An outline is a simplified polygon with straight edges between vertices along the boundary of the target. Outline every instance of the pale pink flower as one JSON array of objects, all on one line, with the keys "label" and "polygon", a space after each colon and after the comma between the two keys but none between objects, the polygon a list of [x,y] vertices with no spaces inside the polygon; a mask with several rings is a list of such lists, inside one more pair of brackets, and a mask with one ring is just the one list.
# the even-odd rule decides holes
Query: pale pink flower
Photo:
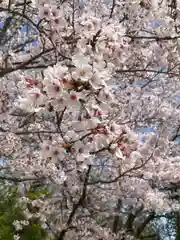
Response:
[{"label": "pale pink flower", "polygon": [[93,118],[86,120],[87,128],[88,129],[92,129],[97,127],[99,123],[100,125],[101,121],[98,119],[100,118],[95,117],[91,117]]},{"label": "pale pink flower", "polygon": [[51,105],[53,106],[56,111],[61,111],[66,107],[67,103],[66,100],[62,97],[64,96],[57,98],[51,101]]},{"label": "pale pink flower", "polygon": [[73,121],[71,124],[71,125],[73,129],[73,130],[79,132],[77,131],[82,131],[86,130],[87,126],[86,127],[86,122],[84,121]]},{"label": "pale pink flower", "polygon": [[67,103],[67,106],[72,109],[76,109],[74,108],[78,109],[81,105],[80,101],[79,100],[82,95],[81,94],[74,91],[69,92],[71,93],[64,93],[63,95]]},{"label": "pale pink flower", "polygon": [[113,101],[113,97],[108,88],[106,88],[108,87],[104,88],[100,91],[98,95],[98,99],[103,102],[112,102]]},{"label": "pale pink flower", "polygon": [[78,68],[76,68],[74,72],[72,74],[73,79],[77,80],[86,81],[90,80],[92,76],[92,68],[91,66],[87,64],[88,65],[83,65]]},{"label": "pale pink flower", "polygon": [[65,29],[67,26],[67,24],[64,18],[60,17],[56,17],[58,18],[53,19],[51,23],[52,23],[52,28],[57,31],[61,31]]},{"label": "pale pink flower", "polygon": [[55,84],[51,83],[53,84],[48,84],[44,87],[44,91],[46,91],[46,94],[47,92],[48,97],[58,99],[62,96],[63,88],[61,84],[59,83],[60,84]]},{"label": "pale pink flower", "polygon": [[51,157],[51,142],[49,141],[44,141],[41,147],[41,157],[43,158],[47,158]]},{"label": "pale pink flower", "polygon": [[98,89],[106,85],[105,82],[100,76],[98,72],[97,72],[93,73],[93,74],[90,80],[89,81],[89,82],[93,88],[94,89]]},{"label": "pale pink flower", "polygon": [[76,141],[78,139],[79,135],[73,130],[70,130],[66,132],[65,137],[66,141],[68,142],[72,141]]},{"label": "pale pink flower", "polygon": [[45,98],[45,97],[38,88],[35,88],[27,92],[27,101],[31,104],[38,107],[39,106],[43,104],[44,104]]},{"label": "pale pink flower", "polygon": [[72,59],[73,62],[76,68],[78,68],[82,69],[86,66],[88,66],[90,62],[90,58],[87,56],[85,56],[81,54],[77,54],[73,56]]},{"label": "pale pink flower", "polygon": [[49,4],[44,4],[44,5],[40,7],[39,12],[39,16],[42,20],[44,17],[46,20],[50,20],[51,18],[51,9]]},{"label": "pale pink flower", "polygon": [[61,160],[62,159],[63,159],[64,152],[64,148],[63,148],[59,146],[52,146],[50,150],[51,154],[51,158],[52,162],[56,163],[57,162]]},{"label": "pale pink flower", "polygon": [[62,12],[58,9],[56,5],[51,5],[51,14],[53,19],[54,19],[58,18],[62,16]]},{"label": "pale pink flower", "polygon": [[76,158],[77,162],[82,162],[89,157],[89,149],[90,151],[88,144],[84,145],[83,146],[82,142],[78,141],[73,145],[73,147],[76,151]]}]

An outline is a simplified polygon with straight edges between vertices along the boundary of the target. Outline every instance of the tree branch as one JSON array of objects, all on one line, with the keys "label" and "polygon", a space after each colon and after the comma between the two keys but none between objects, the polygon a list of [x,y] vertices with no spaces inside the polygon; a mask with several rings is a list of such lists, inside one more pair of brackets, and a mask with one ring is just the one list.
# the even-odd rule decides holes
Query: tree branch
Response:
[{"label": "tree branch", "polygon": [[90,164],[86,173],[86,176],[84,181],[82,194],[79,200],[76,204],[74,204],[73,208],[70,214],[66,224],[67,226],[67,228],[62,230],[60,233],[60,234],[57,240],[63,240],[67,231],[68,231],[69,227],[69,226],[71,223],[78,209],[83,203],[86,197],[87,185],[91,169],[91,165]]}]

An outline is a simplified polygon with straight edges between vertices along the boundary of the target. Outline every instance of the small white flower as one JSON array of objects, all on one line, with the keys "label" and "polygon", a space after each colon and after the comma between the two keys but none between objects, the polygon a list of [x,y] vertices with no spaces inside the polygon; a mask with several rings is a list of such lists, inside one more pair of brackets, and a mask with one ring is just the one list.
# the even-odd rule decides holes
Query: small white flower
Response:
[{"label": "small white flower", "polygon": [[141,154],[139,154],[141,153],[137,151],[133,151],[130,156],[132,159],[137,160],[142,158]]},{"label": "small white flower", "polygon": [[44,229],[48,228],[46,227],[48,226],[44,223],[40,225],[42,226],[41,227]]},{"label": "small white flower", "polygon": [[32,218],[32,214],[30,213],[28,209],[27,208],[24,212],[25,217],[28,221],[28,219]]},{"label": "small white flower", "polygon": [[41,148],[41,157],[46,158],[51,157],[51,155],[50,142],[48,141],[44,141]]},{"label": "small white flower", "polygon": [[86,127],[86,122],[84,121],[73,121],[71,125],[75,132],[76,130],[77,132],[80,131],[84,131],[85,130],[87,126]]},{"label": "small white flower", "polygon": [[124,158],[124,157],[120,149],[117,147],[115,151],[115,154],[117,158],[125,159]]},{"label": "small white flower", "polygon": [[114,144],[111,144],[110,148],[113,149],[117,148],[118,146],[118,144],[116,143],[112,143]]},{"label": "small white flower", "polygon": [[52,27],[55,29],[57,30],[55,31],[60,31],[64,30],[67,26],[65,25],[67,25],[65,19],[61,17],[57,17],[59,18],[53,19],[52,23]]},{"label": "small white flower", "polygon": [[98,124],[102,123],[101,122],[98,118],[94,117],[93,118],[86,120],[87,128],[90,129],[96,128],[98,125]]},{"label": "small white flower", "polygon": [[21,224],[25,226],[28,226],[29,225],[29,221],[24,220],[20,222],[22,223]]},{"label": "small white flower", "polygon": [[110,128],[110,131],[114,134],[118,135],[122,134],[122,130],[119,125],[114,122],[112,122],[109,128]]},{"label": "small white flower", "polygon": [[17,234],[13,236],[13,239],[15,240],[19,240],[20,238],[21,237]]},{"label": "small white flower", "polygon": [[95,90],[99,88],[101,88],[101,87],[106,85],[104,80],[100,78],[99,74],[96,72],[92,75],[92,76],[90,80],[89,81],[89,82],[91,85]]},{"label": "small white flower", "polygon": [[45,85],[52,83],[57,84],[58,84],[60,79],[61,81],[68,73],[68,68],[65,66],[63,66],[59,63],[58,63],[52,67],[49,66],[48,68],[44,70],[44,75],[45,77],[43,83]]},{"label": "small white flower", "polygon": [[65,99],[62,97],[64,96],[60,97],[51,101],[51,105],[53,106],[56,111],[61,111],[66,107],[67,103]]},{"label": "small white flower", "polygon": [[52,146],[50,152],[51,150],[51,158],[54,163],[55,163],[59,160],[61,159],[64,154],[64,148],[62,148],[58,146]]},{"label": "small white flower", "polygon": [[42,94],[38,88],[35,88],[27,92],[27,100],[29,104],[33,104],[35,106],[39,106],[43,104],[44,104],[45,100],[45,96]]},{"label": "small white flower", "polygon": [[14,228],[15,226],[16,231],[22,230],[23,228],[23,227],[20,222],[21,221],[16,220],[13,222]]},{"label": "small white flower", "polygon": [[79,80],[80,78],[80,80],[85,82],[86,81],[90,80],[92,76],[92,68],[91,66],[87,64],[88,65],[83,65],[82,67],[76,68],[74,72],[73,71],[72,76],[75,80]]},{"label": "small white flower", "polygon": [[51,12],[50,5],[48,4],[44,4],[44,5],[40,7],[39,12],[39,16],[41,19],[46,18],[44,19],[50,20],[51,18]]},{"label": "small white flower", "polygon": [[58,9],[56,5],[52,5],[51,8],[51,13],[53,20],[55,17],[55,19],[61,16],[62,16],[62,14],[60,10]]},{"label": "small white flower", "polygon": [[79,136],[78,135],[75,131],[71,130],[69,130],[68,132],[67,130],[65,137],[66,141],[73,141],[77,140]]},{"label": "small white flower", "polygon": [[77,68],[83,69],[85,66],[89,65],[90,59],[90,58],[85,56],[81,54],[76,54],[78,55],[74,55],[72,58],[72,60],[74,64]]},{"label": "small white flower", "polygon": [[112,102],[113,101],[113,97],[108,88],[106,88],[108,87],[104,88],[99,92],[98,99],[103,102]]},{"label": "small white flower", "polygon": [[77,141],[73,146],[73,147],[76,151],[77,153],[76,158],[78,162],[83,162],[84,160],[85,159],[89,157],[89,145],[87,144],[85,145],[81,143],[83,142]]}]

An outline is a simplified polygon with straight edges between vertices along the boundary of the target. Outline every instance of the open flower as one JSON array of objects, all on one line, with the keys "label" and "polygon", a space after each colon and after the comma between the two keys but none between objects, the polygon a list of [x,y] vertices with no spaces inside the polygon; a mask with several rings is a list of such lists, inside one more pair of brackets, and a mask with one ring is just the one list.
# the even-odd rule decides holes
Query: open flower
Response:
[{"label": "open flower", "polygon": [[44,19],[50,20],[51,18],[51,12],[50,5],[48,4],[44,4],[44,5],[40,7],[39,12],[39,16],[41,19],[46,18]]},{"label": "open flower", "polygon": [[62,148],[58,145],[54,145],[56,146],[52,146],[50,150],[51,154],[51,160],[55,163],[62,159],[62,157],[64,154],[64,148]]},{"label": "open flower", "polygon": [[66,104],[66,100],[62,97],[64,96],[60,97],[51,101],[51,105],[53,106],[56,111],[61,111],[65,108],[67,103]]},{"label": "open flower", "polygon": [[28,91],[27,94],[27,103],[30,104],[35,107],[39,107],[40,105],[44,104],[45,99],[45,95],[42,94],[40,90],[41,89],[36,88],[32,88],[34,89]]},{"label": "open flower", "polygon": [[50,148],[51,144],[50,146],[51,142],[49,141],[44,141],[41,147],[41,156],[42,158],[46,158],[51,157],[51,153]]},{"label": "open flower", "polygon": [[80,101],[79,101],[81,94],[78,93],[74,91],[72,91],[69,93],[65,92],[63,95],[63,96],[65,99],[68,107],[75,110],[76,109],[80,107],[81,105]]},{"label": "open flower", "polygon": [[53,84],[48,84],[44,87],[44,91],[46,91],[46,92],[48,96],[48,97],[52,98],[56,98],[59,99],[61,97],[63,89],[61,85],[60,86],[60,82],[59,84],[55,84],[51,83]]},{"label": "open flower", "polygon": [[62,18],[60,17],[55,19],[54,19],[52,23],[52,27],[57,30],[60,31],[61,31],[67,27],[66,25],[66,21]]},{"label": "open flower", "polygon": [[90,58],[81,54],[76,54],[78,55],[74,55],[72,58],[72,62],[74,63],[75,67],[82,69],[84,68],[82,67],[89,65],[90,59]]},{"label": "open flower", "polygon": [[69,130],[68,132],[67,130],[65,137],[64,137],[67,142],[74,141],[76,141],[77,140],[79,136],[78,135],[75,131],[71,130]]},{"label": "open flower", "polygon": [[82,81],[87,81],[91,79],[92,75],[92,68],[88,63],[87,65],[83,65],[78,68],[76,68],[74,72],[72,74],[73,79],[78,80],[80,79]]},{"label": "open flower", "polygon": [[76,154],[76,158],[77,162],[82,162],[89,157],[89,149],[90,151],[88,144],[84,145],[81,141],[77,141],[73,146],[74,150],[75,148]]},{"label": "open flower", "polygon": [[100,125],[101,121],[100,122],[99,118],[95,117],[90,118],[92,119],[88,119],[86,120],[87,128],[88,129],[93,129],[97,127],[99,123]]},{"label": "open flower", "polygon": [[68,73],[68,68],[66,66],[62,66],[61,63],[58,63],[52,67],[50,65],[46,70],[45,68],[44,74],[45,78],[44,79],[44,84],[50,83],[54,83],[56,84],[59,80],[64,78]]},{"label": "open flower", "polygon": [[110,148],[111,148],[111,151],[117,158],[124,159],[123,153],[122,152],[118,146],[118,144],[114,143],[116,144],[112,144]]},{"label": "open flower", "polygon": [[101,87],[106,85],[104,79],[100,77],[99,73],[97,72],[96,72],[91,76],[91,80],[90,78],[89,82],[93,88],[93,89],[97,89],[101,88]]},{"label": "open flower", "polygon": [[62,16],[62,12],[58,9],[56,5],[52,5],[51,8],[51,14],[53,19],[55,19]]},{"label": "open flower", "polygon": [[100,91],[98,95],[98,99],[103,102],[112,102],[113,101],[113,97],[108,88],[106,87],[104,88]]},{"label": "open flower", "polygon": [[84,121],[73,121],[71,124],[71,125],[75,132],[76,130],[77,132],[80,131],[85,131],[87,127],[86,124],[86,122]]}]

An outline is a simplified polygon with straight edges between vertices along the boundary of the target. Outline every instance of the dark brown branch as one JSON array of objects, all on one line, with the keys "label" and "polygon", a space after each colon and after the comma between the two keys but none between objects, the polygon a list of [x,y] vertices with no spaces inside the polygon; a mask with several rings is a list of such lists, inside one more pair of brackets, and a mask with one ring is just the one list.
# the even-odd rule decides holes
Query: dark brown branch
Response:
[{"label": "dark brown branch", "polygon": [[39,29],[37,29],[37,25],[27,16],[23,13],[21,13],[17,11],[11,10],[7,8],[0,7],[0,12],[4,12],[2,11],[7,12],[8,12],[15,16],[16,15],[21,17],[25,19],[30,23],[33,25],[31,26],[34,26],[39,32]]},{"label": "dark brown branch", "polygon": [[148,158],[143,163],[138,166],[135,166],[127,170],[118,176],[113,179],[109,180],[101,180],[101,179],[96,181],[90,182],[89,181],[88,185],[100,184],[98,183],[103,184],[108,184],[117,182],[119,179],[127,175],[127,173],[129,173],[140,169],[146,165],[152,157],[155,149],[156,149],[158,143],[159,137],[158,140],[156,142],[154,148],[153,146],[153,150]]},{"label": "dark brown branch", "polygon": [[13,182],[18,182],[16,183],[20,182],[35,181],[39,180],[43,180],[42,176],[40,179],[34,178],[36,177],[32,178],[20,178],[14,177],[4,176],[0,176],[0,180],[5,180]]},{"label": "dark brown branch", "polygon": [[27,0],[24,0],[23,9],[22,13],[25,14],[27,4]]},{"label": "dark brown branch", "polygon": [[180,136],[180,125],[178,126],[177,126],[173,132],[172,136],[169,138],[169,141],[176,141],[174,140]]},{"label": "dark brown branch", "polygon": [[20,131],[14,132],[14,134],[18,135],[22,135],[37,134],[56,134],[60,132],[54,131],[40,130],[42,131],[34,131],[28,132],[30,131],[24,131],[26,132]]},{"label": "dark brown branch", "polygon": [[157,41],[161,41],[172,40],[179,39],[180,37],[179,35],[174,37],[168,36],[164,37],[150,36],[136,36],[130,35],[126,35],[124,36],[132,39],[144,39]]},{"label": "dark brown branch", "polygon": [[[152,73],[167,74],[174,74],[169,72],[170,71],[165,72],[160,70],[146,69],[128,69],[124,70],[122,69],[118,69],[117,68],[116,73],[130,73],[143,72]],[[175,74],[175,76],[179,76],[179,74]]]},{"label": "dark brown branch", "polygon": [[101,29],[98,31],[97,32],[93,37],[94,38],[90,41],[91,47],[92,45],[92,50],[95,51],[95,47],[99,36],[102,30]]},{"label": "dark brown branch", "polygon": [[8,3],[8,10],[10,10],[11,6],[11,0],[9,0]]},{"label": "dark brown branch", "polygon": [[112,231],[115,233],[117,233],[119,229],[120,225],[120,218],[119,214],[121,207],[122,204],[120,199],[118,199],[116,210],[117,211],[117,215],[114,217]]},{"label": "dark brown branch", "polygon": [[24,62],[18,66],[14,68],[7,68],[1,71],[0,73],[0,77],[4,77],[5,75],[15,71],[18,70],[23,70],[26,65],[33,63],[33,61],[39,58],[45,54],[50,52],[54,50],[54,48],[50,48],[52,49],[48,49],[42,52],[41,52],[38,54],[32,57],[28,60]]},{"label": "dark brown branch", "polygon": [[86,173],[86,176],[84,181],[82,194],[79,200],[76,204],[74,204],[73,208],[70,214],[66,224],[67,226],[67,228],[62,230],[60,233],[60,234],[57,240],[63,240],[67,231],[68,231],[70,225],[79,207],[82,206],[84,201],[86,197],[87,185],[91,169],[91,165],[90,165]]},{"label": "dark brown branch", "polygon": [[112,18],[114,10],[116,4],[116,0],[113,0],[112,3],[112,5],[109,18]]},{"label": "dark brown branch", "polygon": [[60,131],[60,127],[63,119],[64,114],[67,108],[68,107],[64,107],[64,108],[60,115],[59,114],[56,110],[56,118],[57,130]]},{"label": "dark brown branch", "polygon": [[133,232],[133,224],[136,217],[133,213],[130,213],[128,216],[127,220],[125,224],[125,226],[127,233],[129,232]]}]

